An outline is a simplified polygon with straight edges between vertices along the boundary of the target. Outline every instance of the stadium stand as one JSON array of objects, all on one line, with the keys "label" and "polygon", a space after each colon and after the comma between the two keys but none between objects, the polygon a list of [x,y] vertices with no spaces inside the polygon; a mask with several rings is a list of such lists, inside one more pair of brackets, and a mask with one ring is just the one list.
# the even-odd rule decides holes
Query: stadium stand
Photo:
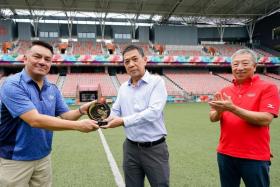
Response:
[{"label": "stadium stand", "polygon": [[97,55],[102,54],[101,44],[100,43],[96,43],[92,41],[80,41],[76,42],[73,42],[73,52],[71,53],[75,54],[92,55]]},{"label": "stadium stand", "polygon": [[27,49],[31,46],[31,41],[23,40],[19,40],[18,43],[17,47],[15,48],[14,53],[23,54],[25,54]]},{"label": "stadium stand", "polygon": [[47,78],[52,84],[56,84],[59,76],[58,74],[49,74],[48,73]]},{"label": "stadium stand", "polygon": [[[18,40],[16,43],[15,41],[16,45],[16,46],[13,51],[10,52],[12,53],[21,54],[25,54],[26,50],[31,46],[32,41],[30,40]],[[48,43],[53,46],[54,50],[54,53],[60,53],[57,47],[60,42],[58,41],[60,40],[48,40]]]},{"label": "stadium stand", "polygon": [[280,80],[280,75],[275,74],[271,73],[267,73],[266,75],[275,79]]},{"label": "stadium stand", "polygon": [[208,49],[208,53],[213,56],[232,56],[233,53],[238,50],[243,48],[247,48],[244,46],[239,45],[223,44],[215,44],[210,45],[207,45],[206,48]]},{"label": "stadium stand", "polygon": [[129,77],[129,75],[127,74],[117,74],[116,76],[118,80],[120,83],[121,84],[122,84],[127,81],[128,81]]},{"label": "stadium stand", "polygon": [[[182,96],[182,94],[179,88],[170,81],[163,76],[161,77],[163,78],[165,82],[166,88],[168,95],[173,96]],[[121,84],[125,82],[129,79],[129,75],[127,74],[117,74],[116,76],[120,83]]]},{"label": "stadium stand", "polygon": [[178,56],[176,55],[191,56],[202,56],[202,46],[200,45],[166,45],[165,48],[165,53],[169,55]]},{"label": "stadium stand", "polygon": [[66,79],[62,88],[62,93],[64,97],[73,98],[75,98],[76,97],[77,87],[78,84],[83,85],[96,85],[97,87],[98,83],[101,87],[101,92],[102,96],[116,96],[116,91],[114,86],[113,83],[112,83],[109,75],[104,73],[96,74],[87,73],[79,74],[80,73],[74,74],[67,74]]},{"label": "stadium stand", "polygon": [[233,75],[228,73],[220,73],[218,74],[217,75],[225,79],[226,80],[230,81],[231,83],[233,79]]},{"label": "stadium stand", "polygon": [[172,80],[187,92],[188,94],[193,95],[202,95],[213,94],[222,88],[230,84],[229,83],[229,82],[219,77],[209,73],[174,73],[168,72],[170,73],[165,73],[166,76]]},{"label": "stadium stand", "polygon": [[268,57],[272,57],[273,55],[268,52],[265,51],[261,49],[254,48],[254,50],[258,55],[259,57],[264,56]]},{"label": "stadium stand", "polygon": [[[215,56],[231,56],[235,51],[239,49],[244,48],[244,46],[236,45],[230,45],[227,44],[223,45],[208,45],[204,46],[198,45],[165,45],[163,53],[164,55],[177,56],[202,56],[206,55]],[[71,45],[67,48],[68,54],[95,55],[110,54],[107,48],[102,49],[102,44],[91,41],[79,41],[77,42],[71,42]],[[10,53],[24,54],[31,44],[31,41],[19,40],[12,49]],[[145,55],[155,55],[158,53],[154,49],[150,47],[148,43],[135,43],[133,44],[138,45],[143,48]],[[116,43],[116,48],[112,54],[118,54],[120,55],[123,50],[129,43]],[[254,48],[254,50],[258,55],[260,57],[264,56],[269,57],[273,57],[273,55],[261,49]],[[59,51],[59,41],[54,40],[49,42],[54,48],[54,52],[58,54],[62,52]],[[106,52],[103,51],[108,51]]]},{"label": "stadium stand", "polygon": [[[154,52],[150,47],[148,43],[135,42],[132,44],[138,45],[138,46],[143,48],[145,55],[150,55],[154,54]],[[124,49],[129,43],[116,43],[118,50],[117,54],[121,54],[121,53]]]}]

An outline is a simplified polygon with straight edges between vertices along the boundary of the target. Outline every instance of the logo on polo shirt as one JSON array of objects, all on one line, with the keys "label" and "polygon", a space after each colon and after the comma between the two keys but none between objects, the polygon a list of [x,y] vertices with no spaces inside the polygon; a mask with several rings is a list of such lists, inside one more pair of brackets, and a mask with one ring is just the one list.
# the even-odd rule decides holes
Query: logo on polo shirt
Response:
[{"label": "logo on polo shirt", "polygon": [[49,99],[52,100],[54,99],[54,95],[49,95]]},{"label": "logo on polo shirt", "polygon": [[247,96],[250,97],[255,97],[256,94],[254,93],[248,93]]},{"label": "logo on polo shirt", "polygon": [[268,104],[267,107],[273,109],[274,109],[274,108],[273,104]]}]

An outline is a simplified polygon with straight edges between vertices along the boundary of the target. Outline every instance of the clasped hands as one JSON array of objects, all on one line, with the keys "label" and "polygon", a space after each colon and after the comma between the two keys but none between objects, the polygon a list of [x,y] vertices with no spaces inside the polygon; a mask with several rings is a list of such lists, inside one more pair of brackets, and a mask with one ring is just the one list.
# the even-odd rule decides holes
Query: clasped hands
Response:
[{"label": "clasped hands", "polygon": [[232,101],[230,95],[229,97],[226,93],[222,93],[218,92],[216,93],[215,94],[213,100],[209,102],[209,104],[212,108],[213,109],[217,111],[219,113],[221,113],[225,111],[231,111],[235,109],[235,106]]}]

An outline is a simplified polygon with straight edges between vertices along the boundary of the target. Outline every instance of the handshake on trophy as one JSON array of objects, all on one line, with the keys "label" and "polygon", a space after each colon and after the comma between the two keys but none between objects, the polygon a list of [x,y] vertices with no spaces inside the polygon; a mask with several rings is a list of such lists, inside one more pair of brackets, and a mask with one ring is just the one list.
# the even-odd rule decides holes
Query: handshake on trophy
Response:
[{"label": "handshake on trophy", "polygon": [[97,124],[100,126],[106,125],[108,123],[105,121],[104,120],[110,116],[110,108],[108,104],[106,103],[106,99],[103,97],[102,97],[98,99],[97,102],[92,103],[89,107],[88,110],[88,117],[93,120],[97,121]]}]

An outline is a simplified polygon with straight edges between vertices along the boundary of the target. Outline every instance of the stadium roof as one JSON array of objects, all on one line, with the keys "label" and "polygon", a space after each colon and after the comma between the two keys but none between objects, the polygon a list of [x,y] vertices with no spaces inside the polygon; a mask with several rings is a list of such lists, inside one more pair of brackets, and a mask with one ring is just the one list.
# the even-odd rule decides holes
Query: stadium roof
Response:
[{"label": "stadium roof", "polygon": [[195,0],[0,0],[1,18],[24,18],[24,16],[39,15],[60,17],[62,13],[66,17],[72,16],[81,19],[84,17],[93,19],[98,19],[100,18],[111,21],[115,19],[119,21],[122,20],[127,21],[128,19],[133,20],[136,22],[153,23],[166,24],[164,23],[185,24],[197,24],[201,23],[212,24],[210,23],[218,24],[244,24],[254,19],[264,17],[276,11],[280,11],[280,0]]}]

